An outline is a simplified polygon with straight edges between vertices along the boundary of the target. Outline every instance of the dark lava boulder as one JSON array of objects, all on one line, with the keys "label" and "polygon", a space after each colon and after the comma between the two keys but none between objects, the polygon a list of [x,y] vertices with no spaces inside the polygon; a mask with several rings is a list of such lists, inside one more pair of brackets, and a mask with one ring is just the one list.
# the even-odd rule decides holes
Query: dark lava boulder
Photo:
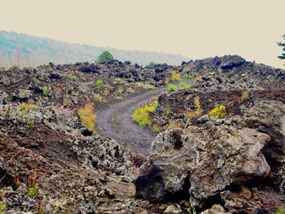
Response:
[{"label": "dark lava boulder", "polygon": [[[263,188],[267,185],[271,186],[282,187],[285,175],[284,170],[284,159],[285,155],[284,150],[284,115],[285,105],[279,102],[271,102],[270,104],[266,103],[261,103],[250,110],[246,118],[235,116],[240,118],[226,120],[225,125],[217,126],[210,121],[199,127],[192,126],[186,129],[172,129],[159,134],[153,142],[151,155],[141,169],[140,176],[136,179],[135,183],[137,187],[137,195],[145,199],[152,201],[162,201],[173,200],[179,194],[184,194],[184,199],[191,201],[193,206],[204,209],[210,207],[214,204],[225,204],[227,211],[241,211],[246,210],[250,213],[256,212],[264,206],[264,202],[253,193],[254,188]],[[235,197],[248,202],[245,209],[242,201],[232,208],[231,201],[235,201]],[[237,196],[240,194],[247,196],[241,197]],[[280,201],[285,199],[284,194]]]}]

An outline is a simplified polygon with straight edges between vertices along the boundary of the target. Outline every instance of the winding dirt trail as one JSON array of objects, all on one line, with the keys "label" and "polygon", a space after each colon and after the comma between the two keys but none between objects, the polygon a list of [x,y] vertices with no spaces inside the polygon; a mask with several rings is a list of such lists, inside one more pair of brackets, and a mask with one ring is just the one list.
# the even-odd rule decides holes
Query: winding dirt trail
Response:
[{"label": "winding dirt trail", "polygon": [[99,134],[106,137],[110,137],[120,143],[120,144],[129,146],[133,151],[148,155],[151,144],[155,136],[147,128],[141,127],[134,123],[132,116],[136,108],[143,106],[147,103],[151,101],[161,93],[167,91],[167,87],[162,87],[162,88],[144,93],[137,96],[131,97],[113,105],[106,109],[100,111],[97,114],[95,126],[97,127]]},{"label": "winding dirt trail", "polygon": [[[126,99],[114,104],[107,108],[98,112],[97,113],[96,121],[95,126],[97,127],[98,133],[102,136],[109,137],[115,140],[122,145],[128,146],[132,150],[136,152],[148,155],[150,150],[151,144],[155,136],[151,131],[144,127],[141,127],[133,121],[132,116],[136,108],[141,107],[150,102],[161,93],[168,91],[168,87],[164,86],[156,90],[151,91],[132,97]],[[184,80],[181,82],[185,82],[188,84],[193,84],[195,80]]]}]

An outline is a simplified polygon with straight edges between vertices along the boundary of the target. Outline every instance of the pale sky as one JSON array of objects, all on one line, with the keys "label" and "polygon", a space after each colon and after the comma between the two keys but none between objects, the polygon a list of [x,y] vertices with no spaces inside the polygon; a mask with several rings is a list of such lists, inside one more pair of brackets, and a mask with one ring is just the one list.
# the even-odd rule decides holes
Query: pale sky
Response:
[{"label": "pale sky", "polygon": [[282,53],[282,49],[277,46],[277,42],[282,40],[282,36],[285,32],[285,0],[75,0],[0,0],[0,30],[13,31],[74,43],[86,44],[130,50],[156,51],[183,55],[192,59],[200,59],[208,57],[221,56],[228,54],[237,54],[248,60],[284,68],[282,61],[276,58]]}]

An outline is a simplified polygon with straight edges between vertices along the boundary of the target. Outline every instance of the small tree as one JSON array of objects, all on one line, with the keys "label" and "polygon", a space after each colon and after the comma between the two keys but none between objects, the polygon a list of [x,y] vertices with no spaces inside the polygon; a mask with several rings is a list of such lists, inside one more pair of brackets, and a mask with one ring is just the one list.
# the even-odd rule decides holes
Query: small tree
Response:
[{"label": "small tree", "polygon": [[147,66],[148,67],[154,67],[156,64],[154,62],[150,62]]},{"label": "small tree", "polygon": [[[284,53],[283,53],[279,56],[277,57],[283,60],[285,59],[285,43],[280,42],[276,43],[281,47],[282,47]],[[285,41],[285,35],[284,33],[283,38]]]},{"label": "small tree", "polygon": [[96,61],[96,63],[108,62],[113,60],[114,59],[111,53],[107,51],[104,51],[104,52],[100,54],[100,55]]}]

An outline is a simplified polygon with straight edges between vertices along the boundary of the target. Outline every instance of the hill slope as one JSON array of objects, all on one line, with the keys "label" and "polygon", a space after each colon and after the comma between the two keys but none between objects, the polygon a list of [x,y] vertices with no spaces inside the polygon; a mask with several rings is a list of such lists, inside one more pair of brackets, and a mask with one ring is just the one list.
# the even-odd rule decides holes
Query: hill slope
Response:
[{"label": "hill slope", "polygon": [[129,61],[140,64],[145,65],[152,61],[159,63],[179,64],[183,61],[187,60],[187,58],[179,55],[160,53],[156,52],[134,51],[121,50],[112,48],[108,48],[86,45],[72,44],[55,40],[32,36],[25,34],[12,32],[0,31],[0,65],[16,65],[20,64],[20,66],[33,65],[37,65],[52,62],[56,64],[76,63],[82,61],[93,61],[105,50],[110,51],[116,59],[123,61]]}]

